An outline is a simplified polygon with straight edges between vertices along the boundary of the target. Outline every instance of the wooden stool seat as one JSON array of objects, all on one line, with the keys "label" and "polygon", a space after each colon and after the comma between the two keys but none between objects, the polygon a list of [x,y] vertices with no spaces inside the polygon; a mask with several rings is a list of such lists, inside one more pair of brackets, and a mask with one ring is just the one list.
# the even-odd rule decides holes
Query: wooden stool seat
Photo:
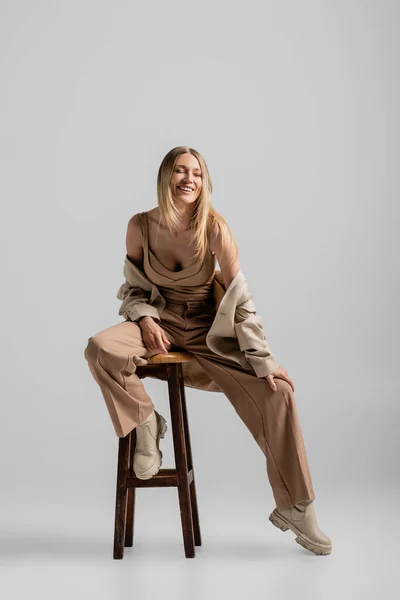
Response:
[{"label": "wooden stool seat", "polygon": [[166,354],[160,353],[153,356],[147,359],[149,365],[154,364],[179,363],[189,362],[196,359],[193,354],[189,352],[182,352],[169,352]]},{"label": "wooden stool seat", "polygon": [[136,443],[136,427],[124,437],[119,439],[115,515],[114,544],[114,559],[123,559],[124,547],[133,546],[135,503],[136,488],[157,487],[177,487],[178,491],[184,547],[186,559],[195,557],[195,546],[201,546],[201,536],[189,428],[182,368],[182,363],[195,359],[193,354],[186,352],[170,352],[166,354],[160,353],[149,358],[145,366],[137,366],[136,373],[141,379],[147,376],[167,381],[168,387],[175,461],[175,468],[161,469],[151,479],[143,480],[136,477],[133,468],[133,460]]}]

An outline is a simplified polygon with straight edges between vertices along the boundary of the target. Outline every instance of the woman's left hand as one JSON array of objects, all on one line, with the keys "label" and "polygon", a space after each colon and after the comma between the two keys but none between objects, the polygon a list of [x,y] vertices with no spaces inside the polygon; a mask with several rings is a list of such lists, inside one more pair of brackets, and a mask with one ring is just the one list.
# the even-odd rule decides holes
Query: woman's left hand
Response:
[{"label": "woman's left hand", "polygon": [[287,381],[291,386],[294,393],[294,386],[292,381],[289,376],[287,371],[284,368],[280,367],[274,371],[271,375],[265,377],[267,380],[272,390],[275,391],[277,390],[276,384],[274,382],[274,378],[285,379],[283,380]]}]

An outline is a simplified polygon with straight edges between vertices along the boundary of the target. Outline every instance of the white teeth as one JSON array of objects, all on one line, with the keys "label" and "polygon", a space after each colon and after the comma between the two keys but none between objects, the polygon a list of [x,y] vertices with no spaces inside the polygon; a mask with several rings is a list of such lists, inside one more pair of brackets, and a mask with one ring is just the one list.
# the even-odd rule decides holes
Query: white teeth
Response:
[{"label": "white teeth", "polygon": [[178,186],[180,190],[181,189],[184,191],[193,191],[191,190],[193,189],[189,188]]}]

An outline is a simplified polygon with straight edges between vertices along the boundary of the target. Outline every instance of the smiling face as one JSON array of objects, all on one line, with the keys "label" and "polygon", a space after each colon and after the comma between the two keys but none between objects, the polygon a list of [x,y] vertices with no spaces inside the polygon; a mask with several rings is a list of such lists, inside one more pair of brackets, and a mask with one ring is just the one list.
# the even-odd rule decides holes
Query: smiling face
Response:
[{"label": "smiling face", "polygon": [[177,158],[170,182],[172,195],[177,203],[181,208],[189,208],[189,205],[194,203],[200,194],[202,187],[202,174],[200,165],[196,156],[188,153],[183,153]]}]

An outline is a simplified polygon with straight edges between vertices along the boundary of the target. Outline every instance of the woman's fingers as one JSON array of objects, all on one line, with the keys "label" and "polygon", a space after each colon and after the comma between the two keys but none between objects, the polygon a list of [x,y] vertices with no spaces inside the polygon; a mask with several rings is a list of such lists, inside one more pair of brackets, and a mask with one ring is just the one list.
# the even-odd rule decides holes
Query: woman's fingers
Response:
[{"label": "woman's fingers", "polygon": [[[266,378],[274,392],[277,388],[276,385],[273,380],[274,380],[274,376],[272,375],[266,377]],[[280,379],[287,381],[291,387],[293,392],[295,391],[293,382],[292,381],[289,377],[285,377],[281,376],[275,378]]]},{"label": "woman's fingers", "polygon": [[277,390],[277,388],[274,382],[274,378],[273,375],[270,375],[266,377],[266,378],[272,390],[275,391]]},{"label": "woman's fingers", "polygon": [[171,344],[171,343],[168,339],[164,331],[165,330],[162,330],[162,334],[164,342],[166,346],[170,346]]},{"label": "woman's fingers", "polygon": [[166,354],[169,352],[165,346],[162,334],[162,331],[157,331],[159,332],[156,332],[157,343],[158,347],[158,351],[162,352]]},{"label": "woman's fingers", "polygon": [[146,339],[145,344],[146,348],[151,352],[154,353],[158,353],[162,351],[159,347],[158,341],[155,334],[150,334]]},{"label": "woman's fingers", "polygon": [[154,329],[154,324],[149,332],[149,330],[144,330],[143,335],[143,339],[145,347],[152,353],[161,353],[168,354],[168,348],[171,344],[162,328]]},{"label": "woman's fingers", "polygon": [[267,376],[265,376],[274,392],[277,388],[273,380],[274,380],[274,376],[277,379],[282,379],[288,382],[291,387],[293,392],[295,391],[294,386],[294,385],[288,374],[287,370],[282,367],[278,367],[271,375]]}]

